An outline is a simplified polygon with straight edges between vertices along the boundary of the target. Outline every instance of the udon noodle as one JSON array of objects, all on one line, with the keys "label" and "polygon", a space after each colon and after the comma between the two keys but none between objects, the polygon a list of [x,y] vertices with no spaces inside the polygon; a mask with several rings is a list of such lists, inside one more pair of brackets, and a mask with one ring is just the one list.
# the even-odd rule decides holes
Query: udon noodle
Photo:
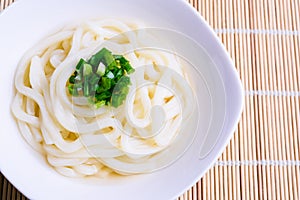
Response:
[{"label": "udon noodle", "polygon": [[[169,146],[176,137],[186,116],[190,114],[192,110],[191,100],[193,96],[187,82],[181,81],[188,79],[176,57],[171,53],[142,47],[156,40],[151,36],[147,36],[143,30],[144,26],[140,24],[132,24],[110,19],[84,22],[79,25],[67,27],[43,40],[27,52],[20,62],[15,75],[15,82],[16,94],[12,104],[12,110],[22,135],[31,146],[46,157],[48,163],[61,174],[72,177],[96,176],[103,177],[112,173],[125,174],[143,173],[151,171],[152,164],[159,161],[161,152]],[[131,75],[131,86],[125,104],[115,109],[104,106],[98,109],[91,108],[83,97],[72,97],[67,91],[66,86],[68,79],[73,72],[76,64],[81,57],[87,59],[101,47],[106,47],[115,53],[123,54],[137,71]]]}]

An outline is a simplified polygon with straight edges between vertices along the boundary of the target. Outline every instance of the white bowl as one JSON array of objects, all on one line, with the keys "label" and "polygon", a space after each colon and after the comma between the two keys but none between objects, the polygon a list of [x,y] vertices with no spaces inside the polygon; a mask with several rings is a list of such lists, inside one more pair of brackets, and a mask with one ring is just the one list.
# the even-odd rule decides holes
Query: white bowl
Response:
[{"label": "white bowl", "polygon": [[[45,1],[33,0],[22,0],[15,3],[0,15],[0,55],[1,59],[0,88],[2,95],[0,110],[2,117],[0,121],[1,130],[0,135],[0,167],[1,171],[11,183],[30,199],[160,199],[174,199],[198,181],[213,164],[222,152],[232,136],[242,111],[243,99],[243,90],[237,73],[226,51],[212,30],[200,15],[189,5],[183,0],[128,0],[124,1],[120,0],[109,1],[99,0],[49,0]],[[83,20],[97,17],[131,19],[137,19],[152,27],[165,29],[177,34],[161,35],[167,39],[175,41],[174,45],[178,53],[194,65],[198,75],[191,75],[198,86],[195,88],[200,112],[197,133],[193,142],[184,154],[171,165],[155,172],[148,174],[125,177],[117,180],[80,180],[67,178],[58,174],[48,165],[43,157],[31,149],[23,139],[20,134],[10,111],[10,107],[14,92],[13,80],[16,67],[21,57],[26,51],[56,28],[75,20]],[[184,37],[177,38],[178,34]]]}]

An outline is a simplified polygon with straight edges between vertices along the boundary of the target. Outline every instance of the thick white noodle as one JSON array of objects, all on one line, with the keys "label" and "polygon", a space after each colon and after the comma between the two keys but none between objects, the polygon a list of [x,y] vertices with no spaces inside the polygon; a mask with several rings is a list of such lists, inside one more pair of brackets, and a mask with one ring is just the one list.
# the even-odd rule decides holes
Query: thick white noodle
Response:
[{"label": "thick white noodle", "polygon": [[[157,39],[140,30],[145,26],[138,24],[128,24],[118,20],[110,19],[105,20],[91,21],[71,27],[66,28],[45,39],[28,51],[20,62],[15,75],[15,82],[16,94],[12,104],[12,111],[16,119],[21,133],[25,140],[37,151],[45,155],[50,165],[63,175],[73,177],[84,177],[89,176],[104,177],[112,173],[127,174],[141,173],[151,171],[164,161],[164,157],[159,153],[171,145],[180,130],[181,123],[193,110],[190,100],[193,96],[188,84],[181,81],[186,78],[183,74],[183,68],[172,53],[162,51],[140,48],[153,42],[157,43]],[[126,101],[123,105],[116,109],[105,107],[93,109],[83,97],[71,97],[66,88],[68,80],[80,58],[87,59],[102,47],[106,47],[116,54],[123,54],[137,70],[131,77],[132,85]],[[181,111],[184,106],[185,112]]]}]

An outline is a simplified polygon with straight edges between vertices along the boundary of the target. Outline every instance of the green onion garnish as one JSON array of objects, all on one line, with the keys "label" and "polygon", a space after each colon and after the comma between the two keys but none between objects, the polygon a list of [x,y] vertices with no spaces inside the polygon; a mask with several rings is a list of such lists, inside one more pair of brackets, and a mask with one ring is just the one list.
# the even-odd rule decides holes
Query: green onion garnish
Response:
[{"label": "green onion garnish", "polygon": [[111,51],[107,50],[106,48],[102,48],[100,51],[95,54],[87,61],[82,58],[78,63],[73,74],[69,77],[67,88],[69,92],[72,96],[83,96],[87,98],[89,103],[95,107],[95,108],[99,108],[105,105],[111,105],[115,107],[122,105],[129,91],[130,79],[127,75],[132,73],[135,71],[132,67],[129,62],[124,56],[120,55],[113,55]]}]

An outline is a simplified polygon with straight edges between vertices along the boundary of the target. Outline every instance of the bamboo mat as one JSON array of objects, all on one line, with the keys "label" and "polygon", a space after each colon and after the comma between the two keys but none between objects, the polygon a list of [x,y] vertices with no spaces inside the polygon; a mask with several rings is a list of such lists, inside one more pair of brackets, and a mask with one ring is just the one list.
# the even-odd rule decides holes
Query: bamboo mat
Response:
[{"label": "bamboo mat", "polygon": [[[245,109],[239,124],[232,139],[222,155],[215,164],[197,184],[177,199],[182,200],[211,199],[291,199],[300,200],[300,194],[300,57],[300,0],[189,0],[190,4],[204,17],[215,31],[227,49],[233,60],[241,78],[245,91]],[[5,199],[27,199],[22,195],[0,174],[0,198]],[[0,0],[1,5],[0,10],[5,9],[13,0]]]}]

